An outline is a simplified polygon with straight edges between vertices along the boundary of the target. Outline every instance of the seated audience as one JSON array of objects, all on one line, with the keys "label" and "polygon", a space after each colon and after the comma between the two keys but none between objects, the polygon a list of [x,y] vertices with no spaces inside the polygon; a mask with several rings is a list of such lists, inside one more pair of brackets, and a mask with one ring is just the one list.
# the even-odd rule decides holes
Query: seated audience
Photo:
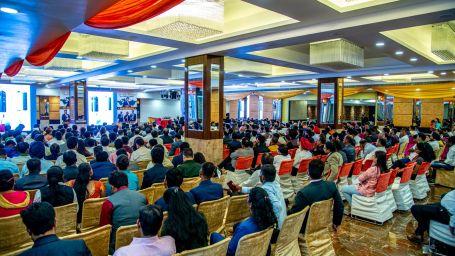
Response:
[{"label": "seated audience", "polygon": [[77,150],[77,152],[85,157],[89,157],[92,156],[92,152],[91,154],[86,148],[86,144],[85,146],[84,140],[80,139],[78,139]]},{"label": "seated audience", "polygon": [[355,146],[355,142],[353,138],[350,136],[348,135],[344,137],[343,143],[344,145],[342,151],[345,153],[346,157],[346,163],[350,163],[355,161],[356,159]]},{"label": "seated audience", "polygon": [[169,152],[169,156],[174,156],[175,154],[175,150],[180,147],[181,144],[183,143],[181,139],[181,135],[180,134],[176,134],[174,138],[174,142],[172,144],[171,148]]},{"label": "seated audience", "polygon": [[[30,146],[29,153],[31,158],[35,158],[40,159],[41,163],[41,172],[39,173],[43,174],[47,173],[48,169],[54,165],[53,162],[44,159],[45,155],[45,145],[41,142],[35,141],[30,144]],[[21,175],[28,175],[29,171],[28,170],[27,165],[24,165],[22,169]]]},{"label": "seated audience", "polygon": [[99,198],[104,196],[105,190],[104,185],[101,181],[91,180],[93,173],[92,169],[88,163],[82,163],[78,168],[78,173],[76,179],[71,180],[67,182],[67,185],[73,188],[76,193],[78,204],[80,206],[77,215],[77,223],[81,223],[82,211],[82,207],[85,200],[91,198]]},{"label": "seated audience", "polygon": [[193,156],[193,150],[190,148],[188,148],[183,150],[183,163],[178,166],[177,169],[179,169],[182,173],[183,177],[185,178],[198,177],[201,166],[200,164],[194,161]]},{"label": "seated audience", "polygon": [[[86,163],[87,161],[85,156],[77,152],[78,142],[78,141],[77,137],[72,136],[74,137],[69,137],[66,141],[66,145],[68,149],[67,151],[71,151],[75,153],[76,155],[77,160],[76,165],[77,166],[82,163]],[[65,169],[66,165],[63,161],[63,156],[59,156],[54,164],[60,167]]]},{"label": "seated audience", "polygon": [[183,163],[183,153],[184,149],[189,148],[190,148],[190,146],[188,142],[182,142],[180,145],[180,155],[174,156],[172,160],[172,163],[174,167],[176,167],[182,163]]},{"label": "seated audience", "polygon": [[102,206],[100,220],[100,227],[111,223],[112,227],[109,255],[113,253],[115,246],[115,235],[118,227],[135,224],[139,216],[139,209],[147,204],[147,200],[141,193],[128,189],[128,177],[124,172],[116,171],[109,176],[109,183],[112,188],[113,194],[109,196]]},{"label": "seated audience", "polygon": [[194,161],[197,163],[201,164],[201,165],[206,162],[206,160],[204,154],[200,152],[196,152],[194,155]]},{"label": "seated audience", "polygon": [[239,157],[250,157],[248,156],[254,157],[253,143],[245,138],[243,138],[241,144],[242,142],[242,148],[240,148],[231,153],[230,156],[231,159],[230,166],[225,166],[225,169],[232,170],[234,170],[236,165],[236,162]]},{"label": "seated audience", "polygon": [[147,188],[151,186],[155,183],[160,183],[164,181],[167,170],[163,165],[164,155],[164,150],[159,147],[156,147],[151,150],[151,156],[154,166],[146,171],[144,174],[144,176],[142,184],[141,189]]},{"label": "seated audience", "polygon": [[23,191],[26,190],[32,190],[39,189],[47,185],[48,185],[47,178],[47,177],[40,175],[41,169],[41,164],[40,160],[36,158],[31,158],[33,159],[28,160],[26,164],[29,171],[29,174],[20,178],[16,181],[15,188],[17,190]]},{"label": "seated audience", "polygon": [[29,148],[29,144],[25,142],[21,142],[17,144],[17,150],[19,154],[19,155],[13,157],[8,160],[17,165],[23,166],[24,164],[25,166],[26,161],[32,158],[30,156],[28,153]]},{"label": "seated audience", "polygon": [[288,147],[284,145],[280,145],[278,149],[278,155],[275,156],[273,164],[278,173],[279,173],[281,162],[285,160],[291,160],[291,157],[288,152]]},{"label": "seated audience", "polygon": [[48,170],[47,175],[48,185],[38,190],[35,195],[34,200],[35,203],[42,202],[46,202],[50,203],[54,207],[62,206],[73,203],[77,203],[77,196],[75,192],[72,188],[68,186],[63,183],[63,170],[58,166],[53,166]]},{"label": "seated audience", "polygon": [[312,157],[311,148],[312,146],[308,139],[302,138],[300,141],[300,145],[298,149],[297,148],[296,153],[294,157],[293,170],[293,175],[295,176],[300,165],[300,162],[304,159],[308,159]]},{"label": "seated audience", "polygon": [[433,220],[449,226],[450,233],[455,237],[455,190],[451,190],[451,191],[443,195],[440,202],[436,203],[428,204],[424,204],[420,205],[416,204],[411,207],[411,212],[417,222],[417,227],[413,234],[408,236],[408,240],[419,244],[423,243],[424,239],[425,232],[429,232],[430,221]]},{"label": "seated audience", "polygon": [[173,142],[173,140],[171,136],[169,136],[169,130],[170,129],[167,128],[163,129],[163,135],[159,137],[162,139],[164,145],[165,144],[172,144]]},{"label": "seated audience", "polygon": [[191,194],[192,193],[197,204],[199,204],[206,201],[210,201],[217,200],[223,197],[223,189],[221,184],[211,182],[211,179],[216,172],[217,167],[211,162],[207,162],[202,165],[199,175],[201,179],[200,184],[196,187],[190,190]]},{"label": "seated audience", "polygon": [[[173,165],[171,161],[167,156],[166,158],[166,148],[162,145],[156,144],[156,143],[151,147],[152,151],[154,148],[159,148],[163,150],[164,154],[163,162],[163,166],[168,169],[173,168]],[[153,168],[154,164],[152,161],[150,161],[147,166],[146,169],[148,169]],[[153,138],[152,140],[154,140]]]},{"label": "seated audience", "polygon": [[[376,151],[373,157],[373,161],[372,166],[365,171],[360,174],[358,178],[358,185],[349,185],[343,186],[341,192],[343,193],[344,197],[351,206],[352,203],[352,195],[361,195],[367,197],[374,196],[376,190],[376,186],[378,181],[381,174],[388,172],[386,157],[385,152],[380,151]],[[350,214],[350,210],[346,208],[345,212],[349,215]]]},{"label": "seated audience", "polygon": [[161,232],[161,236],[170,236],[174,238],[177,252],[200,248],[208,245],[208,225],[203,215],[196,210],[188,199],[187,194],[177,187],[173,187],[166,190],[163,197],[165,202],[168,207],[168,217],[164,222],[163,227]]},{"label": "seated audience", "polygon": [[[248,179],[240,184],[241,187],[250,187],[261,186],[262,184],[260,177],[261,176],[261,172],[260,168],[256,170],[255,170]],[[263,153],[261,160],[261,165],[269,164],[273,165],[274,157],[270,154],[272,153]],[[279,177],[277,173],[275,180],[279,183]]]},{"label": "seated audience", "polygon": [[72,151],[68,151],[63,154],[63,163],[64,161],[66,167],[63,170],[64,175],[63,176],[65,181],[67,181],[72,180],[76,178],[78,174],[78,166],[76,166],[77,158],[76,153]]},{"label": "seated audience", "polygon": [[366,138],[366,139],[360,141],[361,157],[362,158],[364,158],[372,152],[375,151],[376,147],[370,142],[372,142],[370,138]]},{"label": "seated audience", "polygon": [[[309,184],[303,188],[297,193],[293,207],[288,211],[288,214],[292,214],[300,211],[316,202],[332,199],[334,200],[333,211],[333,222],[332,226],[335,231],[341,225],[343,214],[343,203],[335,183],[330,181],[326,181],[322,179],[322,175],[324,170],[324,165],[322,161],[318,159],[310,161],[308,172],[311,180]],[[300,232],[304,234],[306,225],[308,214],[306,216]]]},{"label": "seated audience", "polygon": [[0,217],[6,217],[18,214],[30,204],[31,204],[31,200],[28,192],[20,191],[13,191],[15,181],[12,173],[8,170],[0,170]]},{"label": "seated audience", "polygon": [[[180,187],[183,182],[183,177],[181,171],[175,168],[173,169],[169,169],[166,173],[165,177],[164,184],[167,189],[167,190],[176,188],[180,188]],[[163,211],[168,211],[168,204],[163,197],[161,197],[153,204],[155,204],[161,207]],[[186,198],[191,205],[196,204],[194,197],[191,192],[185,192]]]},{"label": "seated audience", "polygon": [[60,152],[60,148],[59,144],[55,143],[50,146],[50,155],[46,156],[45,157],[46,160],[49,160],[56,161],[59,156],[61,155]]},{"label": "seated audience", "polygon": [[20,254],[22,256],[47,255],[72,255],[89,256],[91,253],[83,240],[62,240],[57,237],[56,230],[57,225],[55,221],[56,217],[55,212],[52,205],[46,202],[34,203],[21,212],[21,218],[30,236],[34,243],[32,248]]},{"label": "seated audience", "polygon": [[436,169],[453,170],[455,166],[455,136],[453,136],[448,139],[447,146],[445,147],[449,147],[449,150],[444,161],[436,161],[431,164],[431,167]]},{"label": "seated audience", "polygon": [[102,178],[108,178],[111,172],[118,170],[117,169],[117,167],[109,161],[108,160],[108,153],[104,151],[100,151],[95,154],[95,162],[90,164],[92,168],[93,172],[92,180],[99,180]]},{"label": "seated audience", "polygon": [[103,149],[103,151],[105,151],[109,154],[113,153],[117,150],[116,149],[110,146],[109,147],[110,142],[109,138],[107,136],[103,136],[102,138],[101,136],[100,142]]},{"label": "seated audience", "polygon": [[[123,144],[123,143],[121,139],[116,139],[114,142],[115,151],[114,151],[110,154],[109,155],[109,161],[113,164],[117,163],[116,162],[117,156],[117,151],[121,149],[123,149],[124,151]],[[128,153],[125,149],[125,153],[128,157],[130,160],[131,155],[132,154]]]},{"label": "seated audience", "polygon": [[142,137],[138,137],[137,139],[136,137],[135,144],[137,149],[131,154],[131,161],[135,162],[146,161],[151,161],[151,156],[150,149],[149,149],[144,145],[144,141]]},{"label": "seated audience", "polygon": [[336,151],[336,148],[334,143],[329,141],[330,142],[326,142],[324,149],[325,153],[329,155],[328,156],[324,164],[324,169],[323,178],[328,181],[334,181],[336,178],[338,174],[339,168],[343,165],[343,161],[342,157],[340,153]]},{"label": "seated audience", "polygon": [[0,170],[9,170],[12,174],[16,174],[19,175],[20,173],[18,166],[10,161],[7,160],[7,154],[4,148],[0,148]]},{"label": "seated audience", "polygon": [[137,221],[137,226],[140,237],[134,237],[131,243],[127,246],[122,247],[115,251],[114,256],[126,256],[130,255],[143,256],[157,255],[158,256],[171,256],[176,253],[175,240],[170,236],[158,236],[158,233],[162,225],[163,219],[163,213],[160,207],[153,205],[149,205],[142,207],[139,211],[139,217]]},{"label": "seated audience", "polygon": [[[139,183],[137,175],[129,170],[128,169],[130,163],[127,156],[123,154],[118,156],[116,165],[119,171],[123,173],[127,176],[128,182],[128,189],[136,191],[139,190]],[[107,195],[111,195],[113,191],[111,190],[111,186],[108,185],[106,188],[106,193]]]}]

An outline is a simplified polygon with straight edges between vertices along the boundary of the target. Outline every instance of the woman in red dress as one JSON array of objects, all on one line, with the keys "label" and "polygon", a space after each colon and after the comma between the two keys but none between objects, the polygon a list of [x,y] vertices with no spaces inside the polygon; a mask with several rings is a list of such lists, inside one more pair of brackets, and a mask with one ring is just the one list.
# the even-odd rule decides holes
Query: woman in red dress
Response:
[{"label": "woman in red dress", "polygon": [[1,170],[0,173],[0,217],[6,217],[18,214],[29,205],[32,203],[28,192],[24,191],[13,191],[14,183],[14,177],[9,170]]}]

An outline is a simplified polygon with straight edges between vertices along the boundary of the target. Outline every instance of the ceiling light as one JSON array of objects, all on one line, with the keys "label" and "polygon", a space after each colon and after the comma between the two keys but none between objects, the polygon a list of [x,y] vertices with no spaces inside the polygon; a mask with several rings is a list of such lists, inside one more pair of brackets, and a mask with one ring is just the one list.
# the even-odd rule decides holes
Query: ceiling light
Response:
[{"label": "ceiling light", "polygon": [[368,88],[367,90],[374,90],[372,88]]},{"label": "ceiling light", "polygon": [[446,75],[448,73],[444,72],[441,72],[440,75]]},{"label": "ceiling light", "polygon": [[350,79],[352,78],[352,76],[348,76],[345,78]]},{"label": "ceiling light", "polygon": [[80,56],[75,57],[78,59],[82,59],[84,57]]},{"label": "ceiling light", "polygon": [[397,51],[396,50],[395,55],[402,55],[405,53],[402,51]]},{"label": "ceiling light", "polygon": [[387,73],[385,73],[384,76],[389,76],[389,74]]},{"label": "ceiling light", "polygon": [[185,59],[183,59],[182,58],[181,63],[185,63]]},{"label": "ceiling light", "polygon": [[385,90],[387,92],[390,90]]},{"label": "ceiling light", "polygon": [[418,59],[414,57],[412,58],[410,58],[411,63],[412,62],[416,62]]},{"label": "ceiling light", "polygon": [[450,88],[453,90],[455,90],[455,87],[452,87],[454,88]]},{"label": "ceiling light", "polygon": [[129,70],[126,72],[131,73],[133,72],[133,70]]},{"label": "ceiling light", "polygon": [[429,71],[426,73],[432,74],[435,72],[433,71]]},{"label": "ceiling light", "polygon": [[385,45],[385,43],[383,42],[378,42],[375,44],[377,47],[381,47]]},{"label": "ceiling light", "polygon": [[15,9],[6,7],[2,7],[1,6],[0,11],[11,14],[16,14],[19,12]]},{"label": "ceiling light", "polygon": [[239,74],[238,77],[245,77],[241,74]]},{"label": "ceiling light", "polygon": [[421,89],[420,88],[416,88],[416,91],[420,91]]},{"label": "ceiling light", "polygon": [[285,83],[285,81],[281,81],[281,83]]},{"label": "ceiling light", "polygon": [[142,78],[146,78],[148,77],[144,75],[143,77],[142,75]]},{"label": "ceiling light", "polygon": [[158,67],[155,65],[149,66],[153,69]]}]

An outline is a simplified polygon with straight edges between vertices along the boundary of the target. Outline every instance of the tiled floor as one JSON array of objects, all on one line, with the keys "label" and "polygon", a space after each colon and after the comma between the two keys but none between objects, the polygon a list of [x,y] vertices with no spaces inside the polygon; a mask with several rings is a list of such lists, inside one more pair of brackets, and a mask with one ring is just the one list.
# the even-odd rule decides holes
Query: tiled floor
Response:
[{"label": "tiled floor", "polygon": [[[344,216],[343,222],[337,233],[333,233],[333,240],[336,254],[340,256],[349,255],[410,255],[423,255],[421,246],[416,245],[406,239],[406,235],[411,234],[414,230],[417,223],[410,212],[395,212],[393,218],[381,226],[361,221]],[[440,201],[439,195],[450,191],[450,189],[438,186],[431,186],[430,196],[423,200],[416,201],[417,204],[424,204],[428,202],[435,202]]]}]

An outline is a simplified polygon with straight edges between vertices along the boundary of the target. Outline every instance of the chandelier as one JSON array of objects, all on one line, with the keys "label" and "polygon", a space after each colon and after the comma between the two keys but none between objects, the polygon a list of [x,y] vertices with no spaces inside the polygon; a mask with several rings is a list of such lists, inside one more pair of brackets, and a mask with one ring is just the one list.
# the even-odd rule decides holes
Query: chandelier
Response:
[{"label": "chandelier", "polygon": [[115,60],[129,56],[129,41],[96,36],[90,35],[81,35],[81,38],[79,42],[79,56],[92,59],[107,60]]},{"label": "chandelier", "polygon": [[55,70],[68,71],[75,71],[83,69],[82,65],[82,61],[77,59],[56,58],[55,58],[45,65],[44,66],[45,69]]},{"label": "chandelier", "polygon": [[310,65],[320,66],[325,67],[336,69],[346,69],[364,67],[364,50],[360,47],[344,39],[341,38],[332,40],[310,43]]},{"label": "chandelier", "polygon": [[175,7],[152,19],[147,22],[146,27],[147,31],[156,36],[175,40],[191,42],[200,39],[223,33],[224,23],[224,0],[186,0]]}]

